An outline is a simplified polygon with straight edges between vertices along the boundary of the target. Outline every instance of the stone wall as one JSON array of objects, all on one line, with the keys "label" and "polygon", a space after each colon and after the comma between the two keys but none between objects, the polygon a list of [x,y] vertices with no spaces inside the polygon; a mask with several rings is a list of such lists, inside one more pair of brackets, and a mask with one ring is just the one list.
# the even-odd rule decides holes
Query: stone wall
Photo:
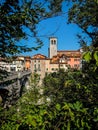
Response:
[{"label": "stone wall", "polygon": [[8,108],[7,107],[9,108],[11,105],[15,104],[15,103],[22,95],[24,91],[24,88],[28,87],[26,85],[30,86],[29,85],[29,80],[30,74],[28,75],[20,76],[12,80],[10,80],[3,82],[0,83],[0,102],[1,100],[0,106],[1,104],[4,108]]}]

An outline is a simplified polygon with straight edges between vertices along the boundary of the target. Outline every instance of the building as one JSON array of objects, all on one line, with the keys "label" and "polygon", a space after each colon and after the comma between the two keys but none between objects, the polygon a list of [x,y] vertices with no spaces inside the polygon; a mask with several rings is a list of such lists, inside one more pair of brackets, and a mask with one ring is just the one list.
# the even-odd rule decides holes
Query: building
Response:
[{"label": "building", "polygon": [[2,70],[10,72],[10,64],[8,60],[4,58],[0,57],[0,70]]},{"label": "building", "polygon": [[58,51],[57,53],[60,55],[65,55],[67,64],[67,66],[71,68],[80,69],[81,55],[81,54],[80,50],[70,50],[66,51]]},{"label": "building", "polygon": [[29,56],[15,56],[9,59],[5,58],[1,58],[0,56],[0,69],[2,70],[6,70],[4,71],[10,72],[21,71],[26,70],[31,68],[31,57]]},{"label": "building", "polygon": [[46,63],[47,57],[41,54],[36,54],[38,55],[34,55],[31,59],[31,70],[33,74],[35,72],[39,74],[41,79],[43,79],[45,75],[46,65]]},{"label": "building", "polygon": [[29,69],[31,69],[31,57],[30,56],[26,56],[24,57],[25,63],[24,61],[25,65],[24,66],[26,70]]},{"label": "building", "polygon": [[32,73],[36,72],[37,73],[40,75],[41,79],[43,79],[46,73],[56,72],[60,69],[62,68],[66,71],[69,68],[76,69],[80,69],[81,58],[81,54],[80,50],[57,50],[57,38],[55,37],[51,37],[50,40],[48,53],[48,57],[45,56],[41,54],[37,54],[32,57],[31,60],[31,67]]},{"label": "building", "polygon": [[66,71],[69,68],[76,69],[80,69],[81,65],[81,51],[79,50],[58,50],[57,47],[57,38],[55,37],[50,37],[49,40],[49,46],[48,53],[48,57],[45,56],[41,54],[37,54],[32,57],[28,56],[18,56],[12,57],[12,60],[11,61],[5,60],[4,61],[1,57],[0,60],[0,69],[3,69],[9,71],[7,72],[17,71],[21,71],[29,69],[31,69],[32,73],[36,72],[37,73],[39,74],[41,79],[43,79],[46,73],[56,72],[60,69],[62,68],[63,69]]}]

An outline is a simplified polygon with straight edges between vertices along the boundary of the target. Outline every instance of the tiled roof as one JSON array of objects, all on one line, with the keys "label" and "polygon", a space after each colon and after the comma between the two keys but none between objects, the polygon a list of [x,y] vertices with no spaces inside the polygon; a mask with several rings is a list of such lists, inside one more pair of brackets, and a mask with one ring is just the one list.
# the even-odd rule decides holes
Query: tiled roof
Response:
[{"label": "tiled roof", "polygon": [[68,57],[81,57],[81,55],[80,50],[64,50],[66,51],[62,50],[61,51],[57,51],[57,53],[60,55],[64,54]]},{"label": "tiled roof", "polygon": [[59,50],[56,52],[80,52],[80,50]]},{"label": "tiled roof", "polygon": [[62,60],[63,60],[62,64],[65,63],[66,65],[67,61],[67,58],[81,58],[81,54],[79,50],[75,51],[77,50],[70,50],[66,51],[62,50],[63,51],[57,51],[57,55],[53,56],[51,59],[50,63],[59,63],[61,59]]},{"label": "tiled roof", "polygon": [[50,62],[53,63],[59,63],[61,58],[65,58],[65,62],[62,63],[66,63],[66,58],[67,58],[65,54],[57,54],[57,55],[52,57]]},{"label": "tiled roof", "polygon": [[47,59],[47,57],[41,54],[37,54],[33,56],[32,59]]}]

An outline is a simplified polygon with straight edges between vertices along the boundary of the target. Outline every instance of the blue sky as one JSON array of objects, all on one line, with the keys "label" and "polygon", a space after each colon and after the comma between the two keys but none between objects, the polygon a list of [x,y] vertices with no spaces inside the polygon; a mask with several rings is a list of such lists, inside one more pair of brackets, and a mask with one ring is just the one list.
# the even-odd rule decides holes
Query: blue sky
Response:
[{"label": "blue sky", "polygon": [[[76,50],[80,48],[77,37],[76,38],[76,34],[81,32],[81,31],[78,27],[77,25],[73,24],[67,24],[67,18],[68,6],[66,6],[66,3],[63,3],[63,7],[62,9],[65,14],[63,15],[51,18],[41,21],[38,26],[38,36],[44,36],[42,37],[41,38],[43,42],[43,46],[37,51],[34,50],[31,52],[22,53],[21,55],[31,56],[31,57],[36,54],[39,53],[43,54],[44,55],[48,56],[49,39],[49,37],[53,37],[51,36],[57,37],[58,41],[58,50]],[[33,37],[29,37],[29,39],[25,40],[18,41],[20,42],[18,43],[24,45],[24,41],[28,46],[36,46],[35,42]],[[2,0],[3,2],[5,1],[3,0]],[[71,6],[70,4],[69,7]]]},{"label": "blue sky", "polygon": [[[78,27],[77,25],[73,24],[67,24],[67,20],[65,19],[68,19],[64,16],[57,16],[59,17],[50,18],[41,22],[40,23],[38,27],[38,33],[39,31],[38,35],[40,36],[44,36],[40,38],[44,41],[43,42],[44,45],[37,51],[33,50],[35,51],[25,53],[25,55],[29,55],[32,56],[38,53],[40,53],[44,55],[48,56],[49,39],[49,37],[53,36],[56,37],[57,37],[58,41],[58,50],[76,50],[80,48],[80,46],[78,42],[78,40],[76,36],[76,34],[81,32],[81,31]],[[33,38],[29,38],[27,42],[26,40],[27,44],[31,44],[31,43],[33,40]]]},{"label": "blue sky", "polygon": [[[58,50],[76,50],[80,48],[80,46],[78,42],[78,40],[76,36],[76,34],[81,33],[81,31],[77,25],[73,24],[67,24],[67,19],[68,5],[67,7],[65,3],[63,3],[63,10],[64,14],[59,16],[47,19],[40,22],[38,26],[38,36],[44,36],[40,38],[43,40],[44,45],[37,51],[33,50],[35,51],[25,53],[22,55],[28,55],[32,56],[38,53],[40,53],[44,55],[48,56],[49,39],[49,37],[53,37],[51,36],[57,37],[58,41]],[[34,41],[33,37],[30,37],[26,42],[30,47],[33,42],[33,45],[36,45]]]}]

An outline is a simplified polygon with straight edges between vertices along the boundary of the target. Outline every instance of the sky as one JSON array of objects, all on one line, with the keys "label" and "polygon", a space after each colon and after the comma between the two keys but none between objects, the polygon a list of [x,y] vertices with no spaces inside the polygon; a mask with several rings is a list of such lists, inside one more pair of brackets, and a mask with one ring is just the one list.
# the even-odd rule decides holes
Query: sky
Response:
[{"label": "sky", "polygon": [[[42,48],[36,51],[34,50],[31,52],[23,53],[23,55],[28,55],[32,57],[33,55],[37,54],[41,54],[47,56],[48,56],[49,41],[49,37],[57,37],[58,50],[77,50],[81,47],[80,46],[78,42],[78,40],[76,36],[79,33],[81,33],[81,29],[75,24],[67,24],[67,15],[68,9],[63,3],[63,9],[64,15],[62,15],[55,17],[46,19],[42,21],[38,24],[38,36],[44,36],[39,38],[41,38],[43,42],[43,46],[41,47]],[[34,41],[33,37],[31,37],[26,41],[22,41],[22,43],[24,42],[28,42],[27,43],[30,47],[32,43],[35,45],[33,39]]]},{"label": "sky", "polygon": [[[36,54],[41,54],[47,56],[48,56],[49,41],[49,37],[57,37],[58,50],[77,50],[81,47],[80,46],[78,42],[78,40],[76,36],[79,33],[81,33],[81,31],[77,25],[73,24],[67,24],[67,13],[65,12],[68,12],[68,7],[64,5],[66,4],[64,2],[63,5],[63,9],[62,7],[64,14],[65,15],[61,15],[56,17],[46,19],[42,21],[38,24],[38,36],[44,36],[39,38],[41,38],[43,42],[43,46],[38,50],[37,51],[33,50],[32,52],[28,52],[20,54],[21,55],[27,56],[31,56],[31,57]],[[33,37],[29,37],[29,39],[25,40],[21,40],[19,44],[22,44],[22,46],[25,42],[29,47],[33,45],[34,46],[36,46],[35,42]],[[1,0],[3,1],[5,0]]]},{"label": "sky", "polygon": [[[77,40],[76,34],[80,33],[81,31],[77,25],[73,24],[67,24],[67,21],[65,16],[57,16],[59,17],[50,18],[41,22],[38,27],[38,33],[39,31],[38,35],[40,36],[44,36],[40,38],[43,40],[43,45],[40,49],[36,51],[34,50],[31,52],[24,53],[24,55],[28,55],[32,57],[33,55],[38,54],[42,54],[46,56],[48,56],[49,41],[49,37],[57,37],[58,50],[77,50],[81,47],[80,46],[78,42],[78,38]],[[29,38],[27,42],[27,44],[31,44],[31,43],[33,40],[33,38]]]}]

